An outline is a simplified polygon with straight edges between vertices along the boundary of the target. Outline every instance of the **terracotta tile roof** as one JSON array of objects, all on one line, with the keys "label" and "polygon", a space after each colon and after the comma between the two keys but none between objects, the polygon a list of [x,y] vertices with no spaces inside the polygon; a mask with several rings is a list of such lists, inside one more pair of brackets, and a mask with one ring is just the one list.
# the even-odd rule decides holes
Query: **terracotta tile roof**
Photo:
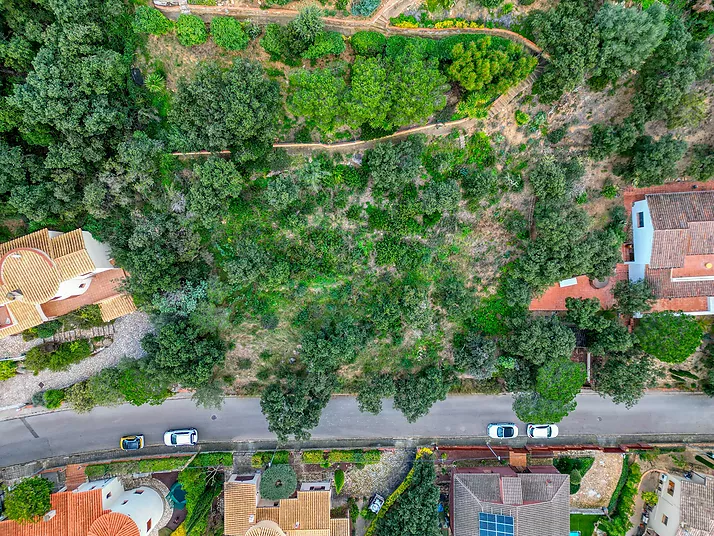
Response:
[{"label": "terracotta tile roof", "polygon": [[576,278],[576,285],[560,287],[558,283],[546,289],[542,295],[532,300],[529,306],[530,311],[565,311],[566,307],[565,302],[568,297],[581,298],[598,298],[603,308],[611,308],[614,304],[614,298],[612,294],[612,290],[617,281],[627,279],[627,265],[623,264],[617,264],[615,274],[604,288],[597,289],[592,286],[588,277],[583,275]]},{"label": "terracotta tile roof", "polygon": [[20,333],[26,329],[40,325],[44,321],[39,312],[36,305],[30,304],[19,301],[9,303],[5,306],[10,312],[14,319],[14,323],[0,330],[0,338]]},{"label": "terracotta tile roof", "polygon": [[86,536],[141,536],[136,524],[131,518],[124,514],[112,512],[99,517],[91,526]]},{"label": "terracotta tile roof", "polygon": [[107,322],[136,311],[137,309],[132,297],[126,294],[121,294],[104,300],[103,300],[98,303],[103,321]]},{"label": "terracotta tile roof", "polygon": [[[255,483],[239,482],[226,482],[224,489],[224,531],[227,536],[271,536],[275,534],[273,524],[288,536],[349,536],[349,519],[330,520],[331,491],[299,491],[296,498],[280,500],[278,507],[266,507],[256,508],[256,487]],[[268,531],[265,535],[261,532],[264,529]],[[332,532],[333,528],[339,532]]]},{"label": "terracotta tile roof", "polygon": [[86,250],[82,229],[81,228],[65,233],[61,234],[50,239],[51,252],[54,259],[80,251]]},{"label": "terracotta tile roof", "polygon": [[708,311],[708,303],[706,295],[699,297],[673,298],[665,298],[656,300],[652,305],[651,312],[671,311],[694,312]]},{"label": "terracotta tile roof", "polygon": [[649,266],[654,269],[683,267],[686,255],[714,253],[714,191],[688,191],[690,192],[674,193],[648,194],[646,198],[652,219],[654,229],[652,254]]},{"label": "terracotta tile roof", "polygon": [[256,495],[257,491],[255,483],[235,482],[227,482],[224,487],[224,531],[227,536],[244,536],[248,529],[256,523]]},{"label": "terracotta tile roof", "polygon": [[339,518],[337,519],[331,519],[330,526],[330,532],[331,536],[350,536],[349,519],[345,518]]},{"label": "terracotta tile roof", "polygon": [[681,298],[707,296],[714,296],[714,281],[671,281],[671,269],[654,269],[647,267],[645,271],[645,278],[652,288],[655,294],[659,298]]},{"label": "terracotta tile roof", "polygon": [[24,301],[35,304],[40,304],[50,300],[56,295],[62,280],[55,263],[46,252],[27,248],[16,248],[5,254],[0,260],[0,279],[4,287],[11,291],[20,290]]},{"label": "terracotta tile roof", "polygon": [[97,268],[86,250],[80,250],[56,259],[56,264],[62,281],[70,280],[74,278],[94,271]]},{"label": "terracotta tile roof", "polygon": [[[0,536],[87,536],[93,523],[105,513],[102,508],[102,489],[96,489],[86,492],[79,493],[69,492],[56,493],[51,495],[51,504],[56,513],[49,521],[40,521],[36,523],[29,523],[21,524],[14,521],[0,521]],[[138,536],[138,532],[134,534],[113,534],[110,536]],[[95,536],[107,536],[102,533]]]},{"label": "terracotta tile roof", "polygon": [[699,484],[687,481],[682,482],[680,509],[680,522],[684,524],[684,532],[692,536],[702,536],[714,534],[714,478],[706,476],[706,484]]},{"label": "terracotta tile roof", "polygon": [[12,249],[21,248],[28,248],[40,250],[45,252],[51,256],[51,243],[48,230],[46,228],[38,231],[19,237],[7,242],[0,244],[0,256],[4,255]]}]

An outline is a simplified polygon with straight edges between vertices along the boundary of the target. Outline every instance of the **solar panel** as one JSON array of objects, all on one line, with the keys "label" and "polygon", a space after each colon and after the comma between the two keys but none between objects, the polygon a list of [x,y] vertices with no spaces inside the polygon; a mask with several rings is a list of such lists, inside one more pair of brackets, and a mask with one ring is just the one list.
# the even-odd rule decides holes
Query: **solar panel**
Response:
[{"label": "solar panel", "polygon": [[513,517],[487,513],[479,513],[479,532],[480,536],[514,536],[514,521]]}]

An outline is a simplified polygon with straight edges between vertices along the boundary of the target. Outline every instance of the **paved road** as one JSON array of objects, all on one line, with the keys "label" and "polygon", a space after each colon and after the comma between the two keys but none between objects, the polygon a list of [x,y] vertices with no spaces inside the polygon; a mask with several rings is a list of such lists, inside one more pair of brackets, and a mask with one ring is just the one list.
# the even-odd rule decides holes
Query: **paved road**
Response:
[{"label": "paved road", "polygon": [[[131,433],[145,433],[148,445],[161,445],[163,431],[170,428],[190,426],[197,427],[202,443],[257,442],[274,440],[261,413],[258,399],[230,398],[221,411],[199,409],[188,399],[170,400],[159,406],[97,408],[87,415],[65,411],[32,416],[0,422],[0,467],[38,459],[116,448],[120,435]],[[364,440],[374,443],[388,443],[395,439],[449,438],[484,442],[487,423],[497,421],[516,421],[511,409],[511,397],[507,395],[493,396],[453,396],[435,405],[430,414],[411,425],[386,401],[384,411],[378,416],[360,413],[352,397],[335,397],[323,413],[320,424],[313,432],[313,440]],[[578,397],[578,409],[562,422],[560,442],[616,444],[625,437],[630,441],[640,438],[648,441],[678,435],[677,439],[692,441],[714,435],[714,401],[706,396],[680,393],[653,393],[646,396],[637,406],[628,410],[594,394],[583,394]]]}]

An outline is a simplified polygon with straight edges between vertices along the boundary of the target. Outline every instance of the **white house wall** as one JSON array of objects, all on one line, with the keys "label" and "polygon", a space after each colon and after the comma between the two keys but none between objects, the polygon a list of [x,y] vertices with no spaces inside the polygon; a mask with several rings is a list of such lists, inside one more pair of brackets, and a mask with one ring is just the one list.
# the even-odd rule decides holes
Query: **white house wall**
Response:
[{"label": "white house wall", "polygon": [[116,268],[110,262],[111,254],[108,246],[98,241],[87,231],[82,231],[85,247],[91,259],[96,267],[95,273],[97,273]]},{"label": "white house wall", "polygon": [[156,527],[162,517],[164,504],[162,498],[154,489],[146,487],[141,487],[124,492],[118,499],[116,503],[111,509],[114,512],[125,514],[135,522],[139,530],[140,536],[146,536],[152,529]]},{"label": "white house wall", "polygon": [[[674,536],[679,529],[680,519],[680,514],[681,492],[682,483],[679,478],[666,475],[666,480],[661,483],[662,490],[658,493],[659,498],[657,504],[651,512],[648,527],[655,531],[660,536]],[[668,486],[670,481],[674,483],[674,495],[668,494]],[[667,516],[667,524],[662,523],[663,516]]]}]

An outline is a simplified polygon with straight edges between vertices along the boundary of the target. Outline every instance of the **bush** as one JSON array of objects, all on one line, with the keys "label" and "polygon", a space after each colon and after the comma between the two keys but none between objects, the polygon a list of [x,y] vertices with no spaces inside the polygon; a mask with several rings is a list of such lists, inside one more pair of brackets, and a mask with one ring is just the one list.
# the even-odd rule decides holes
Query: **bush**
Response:
[{"label": "bush", "polygon": [[338,55],[345,51],[346,48],[344,39],[340,33],[332,31],[322,31],[316,38],[314,42],[303,54],[303,58],[311,59],[315,59],[330,55]]},{"label": "bush", "polygon": [[260,483],[260,494],[264,499],[276,501],[288,498],[295,492],[297,485],[297,477],[294,470],[288,465],[281,464],[279,465],[274,465],[264,471]]},{"label": "bush", "polygon": [[695,455],[695,460],[702,464],[711,469],[714,469],[714,462],[700,455]]},{"label": "bush", "polygon": [[657,359],[669,363],[681,363],[694,353],[701,343],[703,335],[703,329],[696,319],[691,316],[669,312],[659,312],[644,315],[635,329],[635,333],[643,350]]},{"label": "bush", "polygon": [[271,451],[261,451],[252,455],[251,464],[253,468],[260,468],[265,466],[272,461],[272,465],[281,464],[288,464],[290,455],[289,451],[278,451],[274,453]]},{"label": "bush", "polygon": [[36,375],[42,370],[47,369],[54,371],[60,371],[67,370],[72,364],[77,363],[90,356],[92,352],[92,348],[90,342],[84,339],[63,343],[57,346],[54,351],[47,351],[38,346],[32,348],[27,352],[24,364],[26,368],[33,370]]},{"label": "bush", "polygon": [[367,56],[377,56],[383,54],[387,43],[387,38],[381,33],[374,31],[359,31],[350,37],[350,41],[356,55]]},{"label": "bush", "polygon": [[158,9],[151,7],[142,5],[137,7],[135,12],[133,24],[135,31],[142,33],[146,33],[156,35],[163,35],[169,32],[173,29],[174,23],[162,14]]},{"label": "bush", "polygon": [[50,320],[38,326],[25,330],[22,335],[24,341],[30,341],[38,338],[43,339],[52,337],[64,327],[60,320]]},{"label": "bush", "polygon": [[312,450],[310,451],[304,451],[302,454],[302,459],[303,463],[308,464],[318,464],[316,465],[322,464],[325,459],[325,455],[324,451],[318,450]]},{"label": "bush", "polygon": [[359,16],[366,17],[370,16],[381,4],[381,0],[353,0],[352,7],[351,11],[353,15]]},{"label": "bush", "polygon": [[484,7],[489,8],[494,8],[499,6],[503,1],[504,0],[477,0],[477,3]]},{"label": "bush", "polygon": [[65,398],[65,391],[61,389],[50,389],[45,391],[43,395],[44,406],[50,409],[55,409],[60,407]]},{"label": "bush", "polygon": [[16,375],[17,363],[14,361],[6,360],[4,361],[0,361],[0,381],[8,380]]},{"label": "bush", "polygon": [[[582,478],[582,476],[579,470],[575,469],[573,469],[570,473],[570,482],[571,486],[579,486],[581,482]],[[572,495],[572,490],[571,493]]]},{"label": "bush", "polygon": [[176,32],[179,43],[184,46],[193,46],[205,43],[208,35],[204,21],[199,17],[195,15],[185,14],[180,14],[176,24]]},{"label": "bush", "polygon": [[[620,480],[613,496],[616,501],[614,508],[610,510],[610,518],[600,522],[599,528],[610,536],[625,536],[632,526],[630,518],[634,510],[635,499],[637,495],[638,487],[641,476],[641,472],[639,466],[634,462],[627,470],[627,477],[624,482]],[[623,468],[623,476],[625,473],[625,467],[629,464],[626,458]]]},{"label": "bush", "polygon": [[240,22],[236,19],[232,17],[222,16],[218,16],[212,19],[210,26],[211,35],[215,43],[221,47],[230,50],[241,50],[245,49],[249,42],[249,37],[245,32]]},{"label": "bush", "polygon": [[337,470],[334,475],[335,483],[335,490],[336,494],[340,494],[344,486],[345,482],[345,474],[343,470]]},{"label": "bush", "polygon": [[515,114],[515,118],[517,125],[522,126],[527,124],[530,120],[530,116],[526,113],[519,109],[520,110],[516,110]]},{"label": "bush", "polygon": [[50,495],[54,485],[50,481],[40,477],[32,477],[24,480],[7,492],[4,499],[4,513],[8,519],[20,522],[36,522],[51,509],[51,502]]}]

